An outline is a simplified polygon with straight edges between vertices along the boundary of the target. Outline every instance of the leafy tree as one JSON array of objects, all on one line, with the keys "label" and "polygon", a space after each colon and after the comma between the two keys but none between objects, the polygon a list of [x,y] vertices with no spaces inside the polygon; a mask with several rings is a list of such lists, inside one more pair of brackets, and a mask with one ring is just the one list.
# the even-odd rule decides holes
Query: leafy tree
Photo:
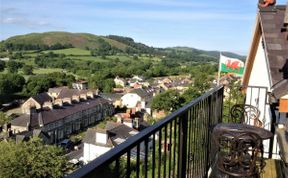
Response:
[{"label": "leafy tree", "polygon": [[4,71],[5,67],[5,62],[0,60],[0,72],[3,71]]},{"label": "leafy tree", "polygon": [[11,94],[22,91],[23,87],[25,83],[25,80],[23,76],[16,74],[3,74],[1,75],[0,76],[0,95],[3,94]]},{"label": "leafy tree", "polygon": [[29,141],[16,144],[16,143],[12,141],[6,142],[1,142],[0,147],[0,177],[5,178],[44,178],[42,177],[57,178],[62,177],[67,169],[69,169],[66,159],[61,148],[55,146],[49,145],[44,145],[39,138],[33,138]]},{"label": "leafy tree", "polygon": [[7,65],[7,68],[10,73],[17,73],[19,68],[21,67],[21,63],[11,60],[9,60],[6,65]]},{"label": "leafy tree", "polygon": [[0,126],[2,126],[10,121],[10,119],[4,112],[0,112]]},{"label": "leafy tree", "polygon": [[33,73],[33,67],[30,65],[24,65],[22,68],[22,70],[25,76],[26,75],[32,75]]},{"label": "leafy tree", "polygon": [[114,87],[115,87],[115,83],[113,79],[107,79],[104,81],[104,85],[103,92],[108,93],[112,92]]},{"label": "leafy tree", "polygon": [[183,99],[177,91],[173,90],[168,90],[163,93],[161,93],[153,98],[151,107],[152,107],[153,110],[163,110],[167,112],[174,111],[181,107],[181,102],[182,104],[184,100]]},{"label": "leafy tree", "polygon": [[46,75],[38,75],[40,76],[30,77],[25,87],[24,93],[28,94],[29,95],[36,95],[36,94],[44,92],[48,90],[49,88],[53,87],[57,86],[56,85],[55,81],[54,81]]}]

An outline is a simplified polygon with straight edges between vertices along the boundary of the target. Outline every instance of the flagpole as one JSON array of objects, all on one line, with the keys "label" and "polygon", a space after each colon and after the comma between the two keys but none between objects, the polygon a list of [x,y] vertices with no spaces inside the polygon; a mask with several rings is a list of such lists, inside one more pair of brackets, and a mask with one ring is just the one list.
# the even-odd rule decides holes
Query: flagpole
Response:
[{"label": "flagpole", "polygon": [[218,71],[217,85],[218,87],[220,83],[220,73],[221,69],[220,71],[221,67],[221,57],[222,55],[220,50],[219,62]]}]

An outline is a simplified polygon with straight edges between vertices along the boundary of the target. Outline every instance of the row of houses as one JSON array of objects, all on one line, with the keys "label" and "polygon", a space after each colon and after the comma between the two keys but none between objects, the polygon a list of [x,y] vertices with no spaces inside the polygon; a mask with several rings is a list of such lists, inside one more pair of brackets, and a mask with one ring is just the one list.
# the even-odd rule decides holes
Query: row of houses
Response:
[{"label": "row of houses", "polygon": [[79,131],[101,120],[107,116],[111,116],[114,112],[114,108],[110,101],[107,100],[98,96],[97,93],[90,90],[84,90],[70,89],[66,87],[62,87],[60,88],[50,88],[48,92],[39,94],[28,99],[21,107],[23,113],[11,121],[11,130],[14,134],[21,135],[31,135],[31,132],[36,129],[44,133],[49,138],[44,138],[51,143],[56,143],[67,137],[71,134]]}]

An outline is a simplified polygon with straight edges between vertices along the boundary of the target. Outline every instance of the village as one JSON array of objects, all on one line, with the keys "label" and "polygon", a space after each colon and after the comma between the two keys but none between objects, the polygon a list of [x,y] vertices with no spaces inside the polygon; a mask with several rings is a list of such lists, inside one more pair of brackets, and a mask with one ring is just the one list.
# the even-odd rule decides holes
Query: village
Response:
[{"label": "village", "polygon": [[114,93],[100,93],[99,90],[93,90],[88,88],[88,82],[84,80],[78,80],[72,84],[72,89],[66,86],[51,88],[46,92],[35,95],[24,101],[18,108],[14,108],[7,112],[13,119],[10,124],[6,124],[2,129],[2,140],[7,136],[16,140],[16,142],[26,141],[35,136],[39,137],[47,144],[56,144],[63,148],[66,152],[71,163],[80,165],[88,163],[126,140],[130,137],[140,132],[158,120],[166,116],[166,112],[151,109],[151,104],[154,96],[162,92],[169,90],[175,90],[181,94],[192,85],[192,79],[188,76],[166,77],[155,78],[152,82],[145,81],[144,77],[134,75],[132,78],[124,79],[117,76],[114,80],[116,88],[113,89]]}]

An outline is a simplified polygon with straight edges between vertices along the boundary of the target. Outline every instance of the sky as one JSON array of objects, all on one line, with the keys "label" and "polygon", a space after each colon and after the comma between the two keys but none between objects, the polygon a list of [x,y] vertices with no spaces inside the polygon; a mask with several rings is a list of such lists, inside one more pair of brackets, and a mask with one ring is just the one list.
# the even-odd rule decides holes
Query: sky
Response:
[{"label": "sky", "polygon": [[[252,37],[257,11],[257,6],[258,0],[176,0],[0,0],[0,40],[4,40],[12,36],[36,32],[56,31],[79,32],[91,33],[98,35],[117,35],[131,37],[137,42],[143,43],[149,46],[158,47],[165,47],[184,46],[207,50],[213,50],[228,51],[246,55],[249,49]],[[277,0],[277,4],[286,4],[286,0]]]}]

